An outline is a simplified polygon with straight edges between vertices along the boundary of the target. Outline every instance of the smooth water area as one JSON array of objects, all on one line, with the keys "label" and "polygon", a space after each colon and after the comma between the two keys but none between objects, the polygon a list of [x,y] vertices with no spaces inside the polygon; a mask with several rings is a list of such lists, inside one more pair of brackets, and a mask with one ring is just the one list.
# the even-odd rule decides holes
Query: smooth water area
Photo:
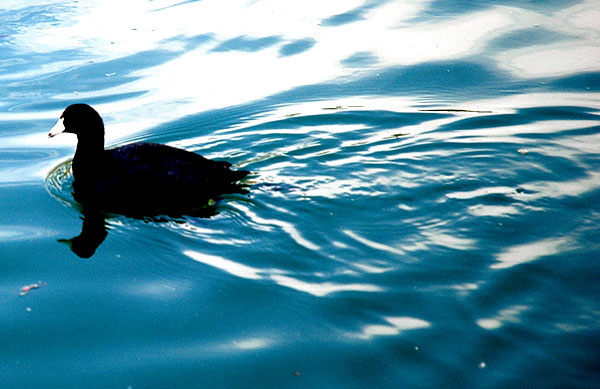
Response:
[{"label": "smooth water area", "polygon": [[[499,2],[389,1],[120,1],[52,2],[7,0],[0,3],[0,376],[1,387],[145,388],[150,387],[456,388],[597,387],[600,380],[600,7],[595,1]],[[68,244],[91,220],[72,198],[70,164],[77,139],[67,134],[47,140],[47,131],[68,104],[87,101],[104,116],[108,147],[135,141],[165,142],[251,171],[248,194],[228,195],[214,205],[215,215],[136,219],[114,214],[106,216],[107,235],[94,240],[90,258],[84,260]]]}]

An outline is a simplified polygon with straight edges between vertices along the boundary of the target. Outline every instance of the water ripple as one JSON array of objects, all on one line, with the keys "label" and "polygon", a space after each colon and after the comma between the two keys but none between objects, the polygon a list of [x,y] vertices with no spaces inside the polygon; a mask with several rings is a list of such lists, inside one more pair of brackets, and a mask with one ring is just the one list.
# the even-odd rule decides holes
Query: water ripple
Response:
[{"label": "water ripple", "polygon": [[[0,159],[2,274],[3,381],[19,386],[86,386],[91,380],[103,387],[197,386],[306,387],[597,387],[598,278],[600,178],[598,28],[598,3],[593,1],[500,2],[446,1],[221,1],[143,0],[124,2],[91,1],[66,5],[24,1],[3,1],[0,60],[2,144]],[[47,141],[45,129],[67,104],[82,100],[95,104],[105,119],[108,146],[140,140],[170,144],[250,170],[249,194],[226,196],[207,217],[136,219],[111,214],[98,229],[108,233],[90,260],[82,261],[55,239],[65,242],[89,221],[72,198],[72,177],[69,166],[75,139]],[[41,279],[48,286],[19,297],[19,289]]]}]

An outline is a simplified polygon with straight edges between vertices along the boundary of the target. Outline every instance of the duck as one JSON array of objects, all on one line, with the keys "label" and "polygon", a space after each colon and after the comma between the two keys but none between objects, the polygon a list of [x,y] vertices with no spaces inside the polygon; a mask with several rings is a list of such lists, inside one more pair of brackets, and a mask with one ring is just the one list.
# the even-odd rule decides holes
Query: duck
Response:
[{"label": "duck", "polygon": [[132,143],[112,148],[105,148],[105,130],[103,121],[99,113],[88,104],[79,103],[68,106],[48,134],[50,138],[62,133],[71,133],[77,135],[77,144],[71,167],[73,178],[73,198],[84,207],[137,216],[151,216],[159,214],[184,214],[204,208],[225,194],[247,193],[246,186],[241,182],[250,172],[245,170],[232,170],[230,162],[212,160],[190,151],[162,144],[141,142]]}]

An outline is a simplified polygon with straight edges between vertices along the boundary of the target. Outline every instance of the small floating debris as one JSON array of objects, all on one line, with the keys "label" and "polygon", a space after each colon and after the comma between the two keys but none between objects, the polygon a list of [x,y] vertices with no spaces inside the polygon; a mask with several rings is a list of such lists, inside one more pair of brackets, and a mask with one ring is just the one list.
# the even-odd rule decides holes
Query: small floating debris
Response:
[{"label": "small floating debris", "polygon": [[519,148],[518,153],[522,155],[526,155],[530,152],[528,150],[524,149],[520,149]]},{"label": "small floating debris", "polygon": [[105,73],[105,77],[111,77],[117,74],[115,73],[117,72],[113,72],[111,73]]},{"label": "small floating debris", "polygon": [[44,282],[39,281],[38,283],[33,284],[25,286],[22,288],[19,295],[22,296],[23,296],[30,292],[31,290],[40,288],[40,287],[48,285]]},{"label": "small floating debris", "polygon": [[478,366],[479,369],[483,369],[487,367],[485,366],[487,366],[485,362],[484,363],[483,361],[479,363]]},{"label": "small floating debris", "polygon": [[294,371],[294,376],[296,376],[297,377],[301,375],[301,373],[297,371],[295,373]]}]

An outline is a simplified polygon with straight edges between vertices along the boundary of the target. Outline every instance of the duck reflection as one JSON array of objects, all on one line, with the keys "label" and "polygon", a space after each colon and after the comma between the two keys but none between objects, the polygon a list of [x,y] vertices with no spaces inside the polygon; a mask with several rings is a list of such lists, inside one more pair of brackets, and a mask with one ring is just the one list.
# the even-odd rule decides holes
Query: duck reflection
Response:
[{"label": "duck reflection", "polygon": [[[82,208],[81,210],[82,228],[80,234],[70,239],[59,239],[58,242],[68,245],[72,252],[81,258],[91,258],[99,247],[107,237],[109,232],[109,220],[117,216],[113,213],[107,212],[90,205],[81,204]],[[210,218],[218,214],[217,207],[218,202],[210,200],[204,207],[192,209],[182,209],[177,212],[172,212],[167,215],[154,215],[150,212],[145,216],[137,210],[134,213],[122,212],[123,215],[134,219],[142,219],[149,222],[156,222],[156,223],[182,220],[187,217]],[[247,193],[247,189],[242,185],[238,185],[238,193]]]},{"label": "duck reflection", "polygon": [[70,239],[59,239],[58,242],[67,244],[74,253],[81,258],[90,258],[95,254],[96,250],[108,235],[108,231],[104,215],[102,212],[96,211],[88,211],[83,213],[82,219],[83,221],[82,229],[80,234]]}]

